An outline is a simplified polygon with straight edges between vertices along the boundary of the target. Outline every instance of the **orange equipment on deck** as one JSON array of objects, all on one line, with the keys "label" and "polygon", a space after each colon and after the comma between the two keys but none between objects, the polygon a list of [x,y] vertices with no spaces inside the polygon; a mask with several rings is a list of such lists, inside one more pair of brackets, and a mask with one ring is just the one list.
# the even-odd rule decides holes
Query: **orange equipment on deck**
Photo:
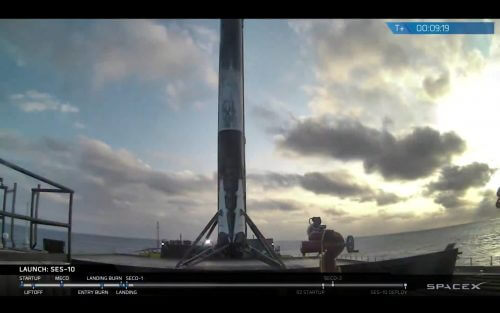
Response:
[{"label": "orange equipment on deck", "polygon": [[[337,257],[341,253],[345,246],[344,239],[341,234],[332,230],[327,230],[325,225],[321,225],[321,217],[313,217],[309,219],[309,226],[307,230],[308,237],[309,241],[302,241],[300,251],[304,257],[307,253],[320,253],[325,252],[327,249]],[[322,243],[323,242],[324,246],[322,249]]]}]

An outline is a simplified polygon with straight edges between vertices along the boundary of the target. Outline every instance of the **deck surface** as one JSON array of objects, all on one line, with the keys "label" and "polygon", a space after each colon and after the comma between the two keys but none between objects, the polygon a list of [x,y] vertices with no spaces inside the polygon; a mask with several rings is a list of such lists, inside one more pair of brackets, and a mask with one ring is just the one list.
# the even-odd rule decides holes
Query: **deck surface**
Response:
[{"label": "deck surface", "polygon": [[[164,269],[167,270],[174,269],[179,259],[158,259],[131,255],[109,254],[95,254],[93,255],[78,255],[73,257],[74,260],[79,261],[97,263],[111,264],[119,266],[130,266],[142,268]],[[270,266],[257,260],[207,260],[191,267],[194,270],[226,270],[230,271],[243,270],[267,270],[272,268]],[[299,258],[295,259],[282,259],[288,269],[293,269],[297,270],[304,269],[312,269],[319,268],[319,259],[315,258]]]},{"label": "deck surface", "polygon": [[[83,254],[81,255],[74,255],[73,260],[82,262],[110,264],[117,266],[145,268],[164,270],[173,270],[179,259],[158,259],[135,255],[117,254]],[[65,255],[41,253],[37,252],[31,253],[27,253],[19,251],[5,250],[0,249],[0,264],[8,265],[9,264],[19,265],[30,264],[68,264],[65,259]],[[208,260],[192,267],[195,270],[212,270],[216,271],[223,270],[233,271],[250,270],[267,270],[271,269],[269,266],[257,260]],[[304,258],[282,259],[288,269],[295,270],[311,270],[319,268],[319,259],[312,257]],[[456,266],[454,275],[486,274],[500,275],[500,266]],[[343,265],[361,263],[362,261],[343,259],[338,259],[336,264]]]},{"label": "deck surface", "polygon": [[0,264],[57,264],[66,262],[67,258],[66,254],[56,253],[49,253],[41,251],[31,250],[28,251],[11,249],[0,249]]}]

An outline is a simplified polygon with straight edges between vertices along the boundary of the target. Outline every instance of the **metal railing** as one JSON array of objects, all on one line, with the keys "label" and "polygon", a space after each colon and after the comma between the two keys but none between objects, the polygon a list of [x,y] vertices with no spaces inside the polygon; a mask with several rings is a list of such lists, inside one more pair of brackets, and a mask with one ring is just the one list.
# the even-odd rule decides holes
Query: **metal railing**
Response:
[{"label": "metal railing", "polygon": [[[15,213],[15,204],[17,192],[17,183],[14,183],[14,184],[13,188],[9,190],[8,186],[3,185],[3,178],[0,177],[0,188],[3,192],[2,211],[2,212],[6,212],[7,196],[9,193],[13,193],[12,200],[12,213]],[[12,246],[15,247],[15,243],[13,233],[14,235],[14,218],[11,218],[11,220],[10,237]],[[2,231],[2,242],[5,246],[4,238],[3,240],[3,234],[5,230],[5,218],[4,216],[0,216],[2,220],[2,225],[1,223]]]},{"label": "metal railing", "polygon": [[389,257],[381,256],[375,256],[363,255],[355,253],[350,253],[348,254],[341,254],[338,258],[338,259],[349,260],[359,261],[368,262],[372,262],[386,260],[390,259]]},{"label": "metal railing", "polygon": [[[0,189],[4,191],[3,196],[2,209],[0,212],[0,217],[2,220],[2,236],[5,230],[5,218],[10,218],[11,222],[10,235],[13,246],[15,246],[13,237],[14,233],[14,219],[29,221],[30,225],[29,248],[34,249],[37,243],[38,224],[66,228],[68,232],[67,241],[67,253],[68,261],[71,261],[71,240],[73,199],[74,191],[69,188],[27,170],[5,160],[0,157],[0,164],[53,187],[55,188],[42,188],[39,183],[36,188],[31,188],[31,195],[30,216],[15,213],[15,201],[17,189],[17,183],[14,183],[14,187],[10,190],[5,186],[2,178],[0,178]],[[67,223],[48,220],[38,218],[40,193],[56,193],[69,194],[69,200],[68,221]],[[7,212],[6,207],[6,199],[8,193],[13,193],[12,208],[11,212]]]},{"label": "metal railing", "polygon": [[[466,256],[460,255],[457,260],[456,264],[460,266],[500,266],[500,256]],[[386,260],[398,258],[397,256],[391,256],[393,257],[385,256],[362,255],[354,253],[349,254],[341,254],[337,259],[357,261],[368,262],[373,262]]]},{"label": "metal railing", "polygon": [[500,256],[465,256],[461,255],[457,261],[457,265],[466,266],[487,266],[485,265],[494,266],[500,266]]}]

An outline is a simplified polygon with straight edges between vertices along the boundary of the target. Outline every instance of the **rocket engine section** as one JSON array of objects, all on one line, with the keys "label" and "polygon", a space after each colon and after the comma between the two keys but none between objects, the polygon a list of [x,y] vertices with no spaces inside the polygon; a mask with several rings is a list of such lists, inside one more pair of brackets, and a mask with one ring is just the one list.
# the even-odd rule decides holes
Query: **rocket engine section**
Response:
[{"label": "rocket engine section", "polygon": [[245,149],[244,119],[243,76],[243,26],[241,20],[221,20],[221,27],[220,55],[219,64],[219,87],[218,110],[218,209],[219,213],[218,222],[218,235],[217,246],[230,245],[230,253],[237,254],[246,243],[246,228],[245,217],[241,214],[241,210],[246,211]]}]

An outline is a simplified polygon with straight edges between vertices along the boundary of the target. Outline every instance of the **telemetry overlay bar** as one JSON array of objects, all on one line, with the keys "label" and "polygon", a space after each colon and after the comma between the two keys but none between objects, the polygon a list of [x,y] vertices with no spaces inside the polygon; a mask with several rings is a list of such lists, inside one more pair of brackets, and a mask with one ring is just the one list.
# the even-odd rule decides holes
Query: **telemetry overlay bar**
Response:
[{"label": "telemetry overlay bar", "polygon": [[393,34],[401,35],[408,34],[422,35],[443,34],[494,34],[494,22],[385,22]]},{"label": "telemetry overlay bar", "polygon": [[407,289],[407,283],[381,283],[377,284],[373,283],[296,283],[130,283],[126,282],[114,283],[61,283],[21,283],[19,288],[31,288],[29,289],[41,288],[122,288],[126,289],[131,288],[323,288],[321,289],[330,288],[396,288]]}]

